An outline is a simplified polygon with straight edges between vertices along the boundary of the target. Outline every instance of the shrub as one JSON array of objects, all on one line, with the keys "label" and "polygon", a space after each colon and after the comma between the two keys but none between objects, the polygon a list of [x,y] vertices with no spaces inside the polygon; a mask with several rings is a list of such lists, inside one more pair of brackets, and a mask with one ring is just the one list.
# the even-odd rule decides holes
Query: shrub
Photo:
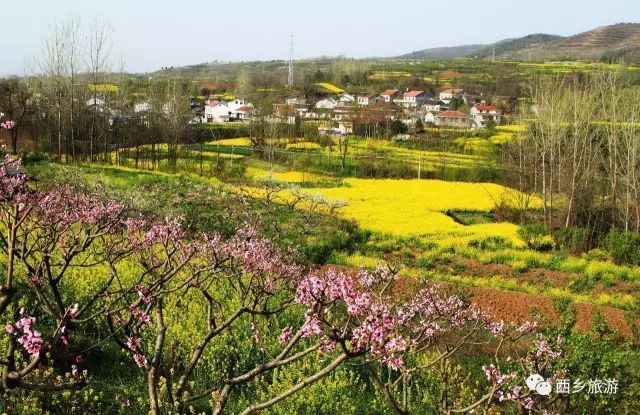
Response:
[{"label": "shrub", "polygon": [[623,264],[640,265],[640,233],[629,232],[610,231],[604,239],[602,245],[611,255],[614,261],[619,264]]},{"label": "shrub", "polygon": [[568,288],[571,292],[578,293],[585,293],[590,291],[594,286],[593,281],[588,278],[583,277],[577,280],[573,281],[569,284]]},{"label": "shrub", "polygon": [[496,251],[505,249],[509,249],[513,247],[510,241],[502,237],[498,236],[491,236],[484,238],[471,240],[468,244],[471,247],[479,249],[485,251]]},{"label": "shrub", "polygon": [[565,229],[561,229],[555,232],[555,237],[560,247],[567,250],[575,253],[582,252],[588,249],[589,239],[589,231],[584,228],[569,228]]},{"label": "shrub", "polygon": [[542,252],[552,251],[556,245],[554,238],[549,233],[548,229],[543,224],[537,223],[532,223],[521,226],[517,232],[522,239],[530,248]]}]

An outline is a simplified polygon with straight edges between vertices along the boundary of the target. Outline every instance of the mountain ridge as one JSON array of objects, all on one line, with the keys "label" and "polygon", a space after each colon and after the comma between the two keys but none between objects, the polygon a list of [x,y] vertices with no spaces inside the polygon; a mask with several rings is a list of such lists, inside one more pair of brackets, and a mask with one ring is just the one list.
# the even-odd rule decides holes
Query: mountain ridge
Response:
[{"label": "mountain ridge", "polygon": [[[466,57],[485,58],[490,58],[494,56],[499,59],[509,59],[529,61],[541,61],[553,59],[568,60],[616,60],[623,59],[630,62],[640,63],[640,23],[619,23],[613,25],[603,26],[567,37],[541,33],[527,35],[522,37],[505,39],[488,45],[466,45],[425,49],[397,56],[400,59],[446,59]],[[443,53],[446,57],[436,57]]]}]

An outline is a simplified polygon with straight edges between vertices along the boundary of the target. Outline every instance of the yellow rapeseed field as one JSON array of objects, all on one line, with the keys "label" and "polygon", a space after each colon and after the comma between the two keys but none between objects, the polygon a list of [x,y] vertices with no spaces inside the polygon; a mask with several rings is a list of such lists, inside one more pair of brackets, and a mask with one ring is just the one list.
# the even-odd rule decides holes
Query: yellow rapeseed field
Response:
[{"label": "yellow rapeseed field", "polygon": [[337,93],[341,93],[345,92],[343,89],[336,86],[332,84],[324,82],[319,82],[321,83],[316,83],[316,85],[321,87],[325,89],[330,92]]},{"label": "yellow rapeseed field", "polygon": [[245,174],[249,179],[260,181],[266,181],[271,180],[281,182],[293,183],[312,182],[320,182],[328,179],[326,176],[310,173],[298,171],[271,171],[254,167],[248,167]]},{"label": "yellow rapeseed field", "polygon": [[294,143],[290,143],[286,145],[286,149],[320,149],[321,147],[318,143],[306,141],[302,141]]},{"label": "yellow rapeseed field", "polygon": [[214,141],[208,143],[206,144],[225,146],[247,146],[245,147],[251,146],[251,140],[248,138],[234,138],[232,139],[226,139]]},{"label": "yellow rapeseed field", "polygon": [[500,185],[489,183],[448,182],[437,180],[393,180],[345,179],[342,187],[308,189],[307,192],[320,194],[328,200],[345,202],[346,206],[341,211],[344,216],[355,220],[364,228],[378,232],[404,236],[413,235],[446,234],[501,236],[511,239],[516,239],[517,226],[509,224],[494,224],[465,226],[458,223],[444,213],[448,210],[491,211],[499,201],[509,200],[512,191]]}]

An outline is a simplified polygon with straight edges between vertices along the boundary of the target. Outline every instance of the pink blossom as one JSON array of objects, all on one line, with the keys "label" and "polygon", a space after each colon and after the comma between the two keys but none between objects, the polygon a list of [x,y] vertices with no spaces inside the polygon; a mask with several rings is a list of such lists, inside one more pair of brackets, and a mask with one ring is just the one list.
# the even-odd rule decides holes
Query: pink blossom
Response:
[{"label": "pink blossom", "polygon": [[556,359],[560,357],[561,353],[559,350],[554,350],[548,342],[544,339],[539,338],[534,342],[536,349],[534,353],[537,358],[547,357],[550,359]]},{"label": "pink blossom", "polygon": [[152,325],[151,320],[149,316],[144,312],[136,308],[132,308],[131,311],[131,315],[137,319],[141,322],[146,325]]},{"label": "pink blossom", "polygon": [[528,397],[527,397],[524,402],[524,408],[531,411],[534,410],[535,410],[536,404],[535,406],[535,402],[532,398]]},{"label": "pink blossom", "polygon": [[309,337],[313,335],[318,335],[322,334],[322,323],[316,314],[310,311],[305,314],[305,323],[303,329],[302,337]]},{"label": "pink blossom", "polygon": [[136,363],[138,367],[142,367],[146,366],[147,362],[147,360],[145,356],[138,353],[135,353],[133,357],[135,362]]},{"label": "pink blossom", "polygon": [[526,322],[519,326],[516,330],[518,333],[523,334],[529,333],[536,329],[538,327],[538,323],[534,321],[535,322],[526,321]]},{"label": "pink blossom", "polygon": [[148,295],[147,294],[147,289],[143,286],[139,285],[135,285],[135,289],[139,297],[145,304],[149,304],[152,302],[152,298]]},{"label": "pink blossom", "polygon": [[133,351],[137,351],[138,349],[140,340],[136,338],[130,337],[125,338],[127,339],[126,344],[129,349]]},{"label": "pink blossom", "polygon": [[8,323],[8,324],[5,325],[5,331],[10,334],[14,334],[16,330],[14,326],[13,325]]},{"label": "pink blossom", "polygon": [[[39,353],[44,343],[40,333],[32,328],[36,321],[35,317],[23,317],[15,323],[15,328],[7,329],[8,324],[5,329],[6,331],[13,330],[13,334],[19,335],[18,342],[24,347],[27,352],[33,356],[37,356]],[[23,333],[19,334],[16,328]]]},{"label": "pink blossom", "polygon": [[493,322],[489,324],[488,328],[490,332],[496,336],[500,335],[502,333],[504,326],[504,321],[501,320],[500,322]]},{"label": "pink blossom", "polygon": [[79,304],[75,303],[77,304],[74,304],[67,309],[66,315],[70,318],[71,318],[75,317],[77,313],[79,308]]},{"label": "pink blossom", "polygon": [[0,128],[3,129],[8,129],[6,130],[12,129],[14,128],[16,124],[15,121],[8,120],[1,123],[0,124]]},{"label": "pink blossom", "polygon": [[279,337],[279,342],[282,346],[283,345],[289,342],[291,338],[293,333],[293,329],[290,327],[286,327],[284,328],[283,328]]}]

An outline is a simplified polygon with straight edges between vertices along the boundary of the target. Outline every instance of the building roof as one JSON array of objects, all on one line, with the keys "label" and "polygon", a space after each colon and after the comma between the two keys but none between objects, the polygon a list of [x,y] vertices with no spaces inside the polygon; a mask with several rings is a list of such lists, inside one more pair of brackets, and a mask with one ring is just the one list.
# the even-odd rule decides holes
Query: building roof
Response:
[{"label": "building roof", "polygon": [[369,94],[361,95],[360,98],[363,98],[372,99],[379,95],[375,93],[367,93]]},{"label": "building roof", "polygon": [[469,117],[465,114],[459,111],[446,111],[439,114],[438,117],[445,118],[467,118]]},{"label": "building roof", "polygon": [[425,93],[424,91],[419,91],[415,90],[417,91],[409,91],[404,94],[405,97],[416,97],[421,95]]},{"label": "building roof", "polygon": [[236,109],[237,112],[246,112],[252,109],[252,107],[250,106],[244,105],[246,106],[242,106]]},{"label": "building roof", "polygon": [[390,89],[392,90],[386,90],[379,94],[382,96],[390,96],[398,94],[399,91],[395,89]]},{"label": "building roof", "polygon": [[483,105],[477,104],[479,105],[475,105],[475,108],[480,111],[486,111],[488,112],[493,111],[497,111],[497,107],[492,105]]},{"label": "building roof", "polygon": [[446,89],[440,92],[442,93],[446,93],[459,94],[464,92],[464,89],[450,88],[452,89]]}]

